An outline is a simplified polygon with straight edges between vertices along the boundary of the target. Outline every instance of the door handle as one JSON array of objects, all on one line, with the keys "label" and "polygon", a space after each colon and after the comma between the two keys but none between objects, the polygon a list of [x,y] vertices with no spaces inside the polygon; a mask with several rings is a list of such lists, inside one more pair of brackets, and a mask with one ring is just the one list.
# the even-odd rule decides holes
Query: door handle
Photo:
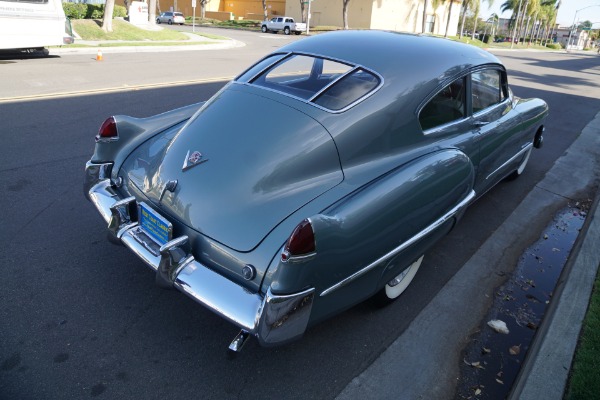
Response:
[{"label": "door handle", "polygon": [[473,121],[473,125],[479,127],[484,126],[488,124],[489,124],[489,122],[481,121]]}]

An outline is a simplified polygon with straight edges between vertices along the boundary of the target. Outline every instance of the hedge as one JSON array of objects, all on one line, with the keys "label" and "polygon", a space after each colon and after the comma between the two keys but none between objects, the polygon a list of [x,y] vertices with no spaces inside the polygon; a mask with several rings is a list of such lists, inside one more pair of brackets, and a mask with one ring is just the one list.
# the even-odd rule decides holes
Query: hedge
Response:
[{"label": "hedge", "polygon": [[[104,12],[104,5],[96,4],[72,3],[67,3],[63,3],[63,8],[66,16],[71,19],[99,19],[103,18]],[[113,18],[118,17],[127,17],[127,11],[124,6],[114,5]]]}]

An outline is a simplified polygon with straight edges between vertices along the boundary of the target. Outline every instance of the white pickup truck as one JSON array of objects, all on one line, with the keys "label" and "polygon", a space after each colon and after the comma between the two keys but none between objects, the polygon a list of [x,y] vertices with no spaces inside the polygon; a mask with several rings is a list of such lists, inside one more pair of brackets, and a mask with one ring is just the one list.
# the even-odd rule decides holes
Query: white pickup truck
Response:
[{"label": "white pickup truck", "polygon": [[296,23],[293,18],[289,17],[275,17],[268,21],[263,21],[261,28],[262,33],[271,32],[276,33],[281,30],[288,36],[292,31],[297,35],[306,30],[306,23]]}]

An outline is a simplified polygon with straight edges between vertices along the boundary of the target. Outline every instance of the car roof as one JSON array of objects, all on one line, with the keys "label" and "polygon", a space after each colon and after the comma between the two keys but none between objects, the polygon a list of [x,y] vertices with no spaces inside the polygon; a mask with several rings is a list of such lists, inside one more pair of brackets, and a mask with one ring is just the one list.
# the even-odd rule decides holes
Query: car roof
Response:
[{"label": "car roof", "polygon": [[373,70],[382,75],[386,80],[391,79],[409,74],[416,77],[422,73],[425,80],[445,74],[459,73],[474,66],[493,63],[502,65],[500,61],[492,54],[477,47],[446,39],[423,35],[373,30],[346,30],[317,35],[292,43],[279,50],[319,55],[364,66]]}]

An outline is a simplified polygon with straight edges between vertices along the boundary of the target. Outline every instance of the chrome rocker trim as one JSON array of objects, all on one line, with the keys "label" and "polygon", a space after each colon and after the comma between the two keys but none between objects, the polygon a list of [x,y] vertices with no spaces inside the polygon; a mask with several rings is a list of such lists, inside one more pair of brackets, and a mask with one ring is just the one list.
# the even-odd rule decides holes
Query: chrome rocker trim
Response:
[{"label": "chrome rocker trim", "polygon": [[121,199],[114,189],[114,184],[109,180],[112,164],[99,164],[88,162],[86,166],[86,176],[83,188],[86,196],[96,207],[109,226],[109,230],[140,258],[156,272],[156,281],[159,286],[177,289],[215,313],[241,328],[241,331],[228,348],[233,351],[240,351],[249,335],[254,335],[262,346],[271,346],[281,344],[301,337],[307,327],[314,298],[314,288],[287,295],[273,294],[270,287],[266,294],[254,293],[217,273],[196,260],[191,253],[191,247],[187,235],[175,238],[160,247],[145,235],[131,215],[131,211],[136,204],[134,197]]},{"label": "chrome rocker trim", "polygon": [[324,290],[319,296],[321,297],[325,296],[342,287],[369,271],[381,263],[396,255],[411,245],[424,237],[440,226],[448,220],[453,217],[469,204],[475,197],[475,193],[472,189],[467,196],[458,204],[440,218],[408,240],[402,243],[402,244],[383,256],[332,286]]}]

